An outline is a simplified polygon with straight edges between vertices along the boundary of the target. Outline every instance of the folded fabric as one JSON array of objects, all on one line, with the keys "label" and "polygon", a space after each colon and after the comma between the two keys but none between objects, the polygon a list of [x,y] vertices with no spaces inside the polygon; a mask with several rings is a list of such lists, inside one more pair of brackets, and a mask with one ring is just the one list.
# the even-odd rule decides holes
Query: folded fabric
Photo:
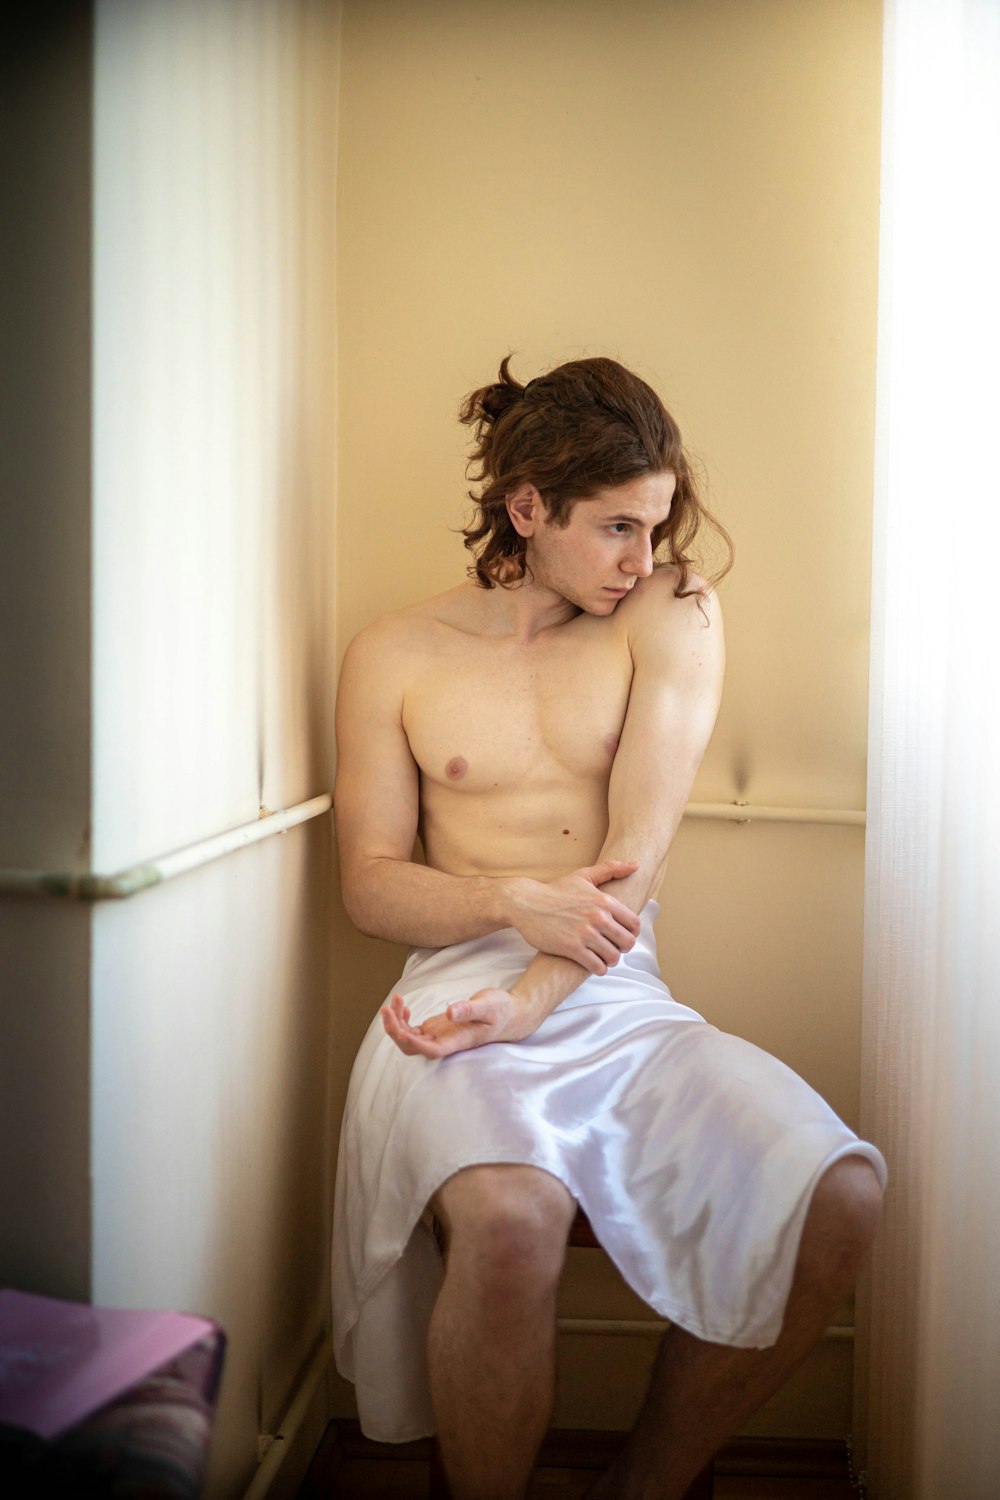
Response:
[{"label": "folded fabric", "polygon": [[[438,1060],[405,1056],[388,1038],[377,1015],[360,1048],[352,1074],[340,1142],[333,1242],[334,1341],[338,1369],[355,1384],[362,1429],[372,1439],[397,1443],[434,1432],[424,1352],[428,1322],[442,1277],[441,1259],[422,1215],[431,1196],[456,1170],[484,1163],[523,1163],[555,1174],[578,1201],[625,1280],[655,1311],[701,1338],[738,1347],[767,1347],[778,1338],[810,1197],[819,1177],[836,1159],[852,1153],[867,1157],[884,1183],[886,1166],[876,1147],[859,1140],[815,1091],[783,1063],[741,1038],[722,1032],[673,998],[659,977],[653,929],[657,903],[645,907],[637,944],[604,976],[590,976],[526,1040],[491,1045]],[[398,985],[416,1023],[486,986],[509,986],[534,954],[513,928],[447,948],[413,950]]]}]

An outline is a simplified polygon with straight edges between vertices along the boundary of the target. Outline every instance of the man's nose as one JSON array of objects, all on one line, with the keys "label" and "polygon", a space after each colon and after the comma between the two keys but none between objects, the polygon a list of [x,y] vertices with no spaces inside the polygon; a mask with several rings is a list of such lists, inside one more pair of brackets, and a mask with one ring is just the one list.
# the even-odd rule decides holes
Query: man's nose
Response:
[{"label": "man's nose", "polygon": [[625,571],[638,577],[645,577],[650,575],[653,569],[653,560],[651,539],[646,536],[641,536],[630,550],[622,565]]}]

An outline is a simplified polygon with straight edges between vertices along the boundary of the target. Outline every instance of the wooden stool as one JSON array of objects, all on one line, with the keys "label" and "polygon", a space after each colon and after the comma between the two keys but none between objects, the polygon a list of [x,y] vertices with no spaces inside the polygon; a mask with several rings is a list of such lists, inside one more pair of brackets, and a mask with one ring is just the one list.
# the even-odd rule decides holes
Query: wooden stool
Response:
[{"label": "wooden stool", "polygon": [[[439,1445],[435,1437],[433,1444],[430,1469],[429,1500],[452,1500]],[[602,1249],[590,1222],[579,1205],[569,1231],[567,1243],[570,1247],[590,1249]],[[714,1489],[714,1459],[703,1470],[686,1490],[683,1500],[712,1500]],[[433,1226],[436,1241],[443,1254],[445,1241],[441,1227],[435,1218]]]}]

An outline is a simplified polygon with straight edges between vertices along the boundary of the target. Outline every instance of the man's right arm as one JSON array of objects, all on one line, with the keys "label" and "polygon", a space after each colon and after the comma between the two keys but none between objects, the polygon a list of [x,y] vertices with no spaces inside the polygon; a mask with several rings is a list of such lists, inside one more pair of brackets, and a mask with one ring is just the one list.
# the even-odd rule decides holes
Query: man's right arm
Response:
[{"label": "man's right arm", "polygon": [[344,659],[337,698],[338,763],[334,799],[343,902],[350,919],[366,934],[416,946],[441,947],[481,936],[508,926],[515,927],[535,949],[573,958],[592,972],[602,973],[633,945],[638,923],[630,909],[598,889],[600,884],[631,872],[635,864],[613,861],[544,882],[519,877],[455,876],[412,861],[419,811],[419,774],[401,721],[409,653],[390,622],[380,621],[353,640]]}]

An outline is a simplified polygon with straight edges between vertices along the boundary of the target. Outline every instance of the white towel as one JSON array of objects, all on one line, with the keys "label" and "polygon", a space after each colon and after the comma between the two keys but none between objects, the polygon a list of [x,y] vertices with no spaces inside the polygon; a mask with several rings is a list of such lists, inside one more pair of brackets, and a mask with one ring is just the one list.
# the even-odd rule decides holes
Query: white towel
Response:
[{"label": "white towel", "polygon": [[[647,903],[636,945],[605,976],[589,976],[526,1040],[492,1044],[439,1060],[404,1056],[389,1039],[376,1015],[354,1064],[340,1142],[333,1242],[334,1343],[338,1369],[355,1384],[362,1429],[372,1439],[398,1443],[434,1432],[425,1356],[427,1326],[443,1273],[438,1252],[422,1215],[433,1192],[460,1168],[481,1163],[528,1163],[556,1175],[580,1203],[625,1280],[654,1310],[702,1339],[738,1347],[767,1348],[779,1335],[805,1217],[815,1182],[834,1161],[850,1153],[868,1158],[884,1185],[886,1165],[876,1147],[859,1140],[813,1089],[780,1061],[743,1039],[722,1032],[673,998],[659,977],[653,923],[658,905]],[[446,948],[413,950],[398,985],[416,1023],[487,986],[507,987],[523,971],[534,952],[512,928]]]}]

